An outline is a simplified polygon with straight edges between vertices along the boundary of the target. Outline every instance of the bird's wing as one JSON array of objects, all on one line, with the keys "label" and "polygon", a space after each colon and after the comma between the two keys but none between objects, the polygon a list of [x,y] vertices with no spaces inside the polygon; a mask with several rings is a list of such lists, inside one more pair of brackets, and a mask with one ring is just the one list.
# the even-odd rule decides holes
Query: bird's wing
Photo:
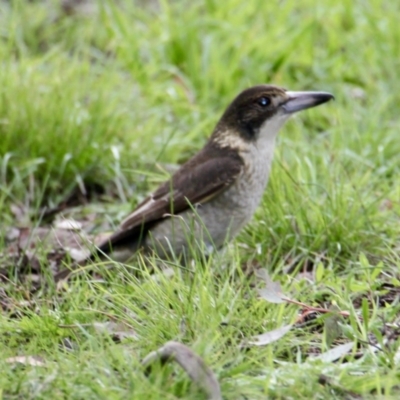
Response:
[{"label": "bird's wing", "polygon": [[178,214],[187,209],[194,204],[200,204],[208,201],[233,183],[240,173],[243,165],[242,160],[238,157],[226,156],[228,157],[217,157],[201,159],[196,163],[194,158],[190,163],[185,164],[175,173],[171,179],[163,184],[151,195],[138,205],[136,209],[123,220],[118,230],[108,239],[98,246],[99,249],[104,251],[108,248],[113,247],[128,238],[135,239],[131,236],[140,233],[149,224],[151,224],[163,218],[167,218],[173,214]]}]

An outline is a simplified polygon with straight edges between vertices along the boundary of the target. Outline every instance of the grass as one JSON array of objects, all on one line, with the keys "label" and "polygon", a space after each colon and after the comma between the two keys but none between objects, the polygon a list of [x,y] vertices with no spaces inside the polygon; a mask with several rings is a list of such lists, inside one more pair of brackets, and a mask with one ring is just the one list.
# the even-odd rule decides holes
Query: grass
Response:
[{"label": "grass", "polygon": [[[24,207],[30,226],[40,225],[38,209],[56,204],[76,185],[106,184],[112,191],[86,207],[110,223],[117,223],[148,191],[165,178],[164,166],[183,162],[202,146],[225,106],[242,89],[256,83],[270,82],[295,90],[323,90],[333,92],[337,101],[302,114],[287,124],[279,138],[270,183],[255,218],[225,253],[212,257],[205,266],[195,259],[193,273],[174,266],[175,275],[136,278],[129,265],[106,272],[106,282],[97,282],[86,276],[79,277],[61,293],[51,289],[32,295],[17,282],[5,284],[0,300],[7,304],[0,316],[0,394],[3,399],[32,398],[142,399],[206,398],[179,368],[156,365],[147,377],[139,361],[169,340],[184,342],[203,358],[217,376],[225,399],[304,398],[348,398],[354,392],[365,398],[397,398],[399,394],[399,264],[400,213],[398,107],[400,100],[400,31],[398,27],[399,3],[374,0],[368,2],[295,0],[277,2],[228,0],[222,2],[209,1],[100,2],[96,12],[88,15],[64,15],[57,1],[24,1],[0,2],[0,173],[1,247],[7,228],[21,223],[12,206]],[[291,304],[270,304],[260,298],[242,266],[260,265],[282,284],[284,293],[303,303],[328,307],[333,304],[351,315],[342,321],[340,338],[358,342],[352,353],[337,363],[312,360],[312,355],[336,346],[327,344],[323,331],[325,316],[318,316],[270,345],[244,350],[237,345],[244,339],[295,322],[300,308]],[[92,324],[112,320],[134,331],[138,338],[115,343],[107,332],[98,332]],[[44,367],[18,366],[5,360],[18,355],[41,356],[45,361]],[[301,279],[297,272],[313,268],[313,280]],[[333,378],[337,385],[319,383],[320,374]],[[72,342],[72,349],[65,350],[66,337]],[[378,352],[367,343],[376,343],[382,347]],[[47,262],[40,257],[45,272]]]}]

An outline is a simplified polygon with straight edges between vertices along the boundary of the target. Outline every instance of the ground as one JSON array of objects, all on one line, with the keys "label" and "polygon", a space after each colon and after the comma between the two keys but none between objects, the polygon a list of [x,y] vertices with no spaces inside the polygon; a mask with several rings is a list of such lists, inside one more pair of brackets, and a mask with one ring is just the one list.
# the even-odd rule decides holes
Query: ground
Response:
[{"label": "ground", "polygon": [[[383,1],[240,1],[186,0],[77,2],[17,1],[0,1],[0,352],[0,393],[3,399],[126,399],[222,398],[199,375],[203,367],[219,386],[223,399],[398,398],[400,394],[400,256],[399,116],[400,92],[400,54],[399,3]],[[185,269],[171,261],[167,270],[151,270],[158,260],[137,258],[127,265],[93,264],[60,288],[54,285],[51,275],[61,267],[70,265],[75,239],[93,239],[110,231],[145,195],[204,144],[225,107],[240,90],[257,83],[272,83],[294,90],[323,90],[335,94],[336,101],[303,113],[285,125],[278,140],[271,178],[261,205],[251,223],[229,247],[205,260],[195,259]],[[148,369],[142,363],[147,355],[173,341],[185,360],[200,360],[189,377],[177,364],[153,362]]]}]

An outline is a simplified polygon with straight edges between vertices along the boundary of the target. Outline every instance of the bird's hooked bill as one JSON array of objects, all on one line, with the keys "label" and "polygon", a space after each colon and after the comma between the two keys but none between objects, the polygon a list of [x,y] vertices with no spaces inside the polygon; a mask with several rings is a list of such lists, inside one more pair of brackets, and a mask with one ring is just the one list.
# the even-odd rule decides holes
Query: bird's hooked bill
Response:
[{"label": "bird's hooked bill", "polygon": [[327,92],[297,92],[287,91],[288,99],[282,106],[282,107],[286,113],[292,113],[314,107],[324,103],[332,99],[335,99],[333,95]]}]

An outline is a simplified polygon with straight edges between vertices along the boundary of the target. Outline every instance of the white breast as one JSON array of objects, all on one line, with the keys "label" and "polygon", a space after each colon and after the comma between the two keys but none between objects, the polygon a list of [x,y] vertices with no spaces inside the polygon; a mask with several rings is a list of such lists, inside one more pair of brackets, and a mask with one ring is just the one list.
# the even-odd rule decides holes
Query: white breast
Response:
[{"label": "white breast", "polygon": [[268,181],[274,153],[277,134],[287,118],[286,114],[278,114],[266,122],[260,129],[257,139],[244,149],[241,152],[245,165],[243,176],[237,182],[244,203],[245,203],[247,198],[247,204],[242,204],[247,207],[252,214],[259,204]]}]

